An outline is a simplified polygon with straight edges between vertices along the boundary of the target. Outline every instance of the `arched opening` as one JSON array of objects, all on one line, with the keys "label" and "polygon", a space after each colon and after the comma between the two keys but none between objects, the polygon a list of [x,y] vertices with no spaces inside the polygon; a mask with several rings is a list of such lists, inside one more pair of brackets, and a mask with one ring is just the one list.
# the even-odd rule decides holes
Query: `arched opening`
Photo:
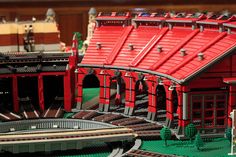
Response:
[{"label": "arched opening", "polygon": [[166,118],[166,93],[165,89],[163,85],[158,85],[156,88],[156,99],[157,115],[157,120],[160,122],[161,121],[165,122]]},{"label": "arched opening", "polygon": [[113,111],[122,113],[124,112],[125,102],[125,89],[126,85],[122,77],[118,77],[114,79],[111,79],[110,86],[110,110]]},{"label": "arched opening", "polygon": [[26,119],[39,118],[39,109],[38,90],[38,78],[36,77],[18,77],[18,92],[19,100],[20,110],[22,114]]},{"label": "arched opening", "polygon": [[136,97],[135,100],[135,104],[134,115],[137,116],[147,117],[148,109],[148,87],[145,81],[143,80],[138,80],[135,85],[135,93]]},{"label": "arched opening", "polygon": [[178,95],[176,90],[175,88],[172,92],[172,103],[173,107],[172,105],[173,109],[173,114],[174,118],[173,125],[174,128],[177,128],[178,124],[178,116],[177,112],[178,108]]},{"label": "arched opening", "polygon": [[63,76],[61,75],[59,76],[43,76],[43,80],[44,98],[45,110],[51,107],[56,108],[58,108],[63,107],[64,101],[64,83]]},{"label": "arched opening", "polygon": [[178,91],[174,90],[172,92],[172,99],[173,109],[173,113],[177,114],[178,104],[178,97],[177,92]]},{"label": "arched opening", "polygon": [[13,111],[12,92],[12,79],[10,78],[0,78],[0,112],[3,113],[7,111],[5,110],[9,111]]},{"label": "arched opening", "polygon": [[100,82],[96,75],[94,74],[89,74],[85,76],[83,80],[83,96],[82,105],[82,109],[97,109],[99,104],[99,100],[100,86]]}]

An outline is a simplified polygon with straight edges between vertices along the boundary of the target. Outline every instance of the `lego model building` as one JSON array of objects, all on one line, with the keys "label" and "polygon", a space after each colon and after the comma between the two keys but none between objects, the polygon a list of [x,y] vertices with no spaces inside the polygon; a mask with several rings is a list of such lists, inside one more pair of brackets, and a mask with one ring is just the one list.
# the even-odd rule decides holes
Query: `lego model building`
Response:
[{"label": "lego model building", "polygon": [[[190,14],[180,13],[175,15],[154,13],[140,13],[137,18],[132,19],[129,13],[111,12],[113,13],[99,13],[96,19],[96,27],[92,38],[82,61],[78,66],[78,86],[77,105],[80,109],[83,108],[83,99],[82,94],[84,83],[88,79],[98,80],[100,89],[99,100],[99,110],[107,112],[111,109],[122,107],[122,112],[127,115],[134,116],[140,115],[148,119],[159,122],[173,129],[178,136],[184,135],[184,129],[190,122],[197,126],[203,134],[223,134],[226,127],[230,125],[230,121],[229,114],[235,106],[236,102],[235,93],[236,89],[235,84],[235,61],[236,63],[235,50],[236,39],[235,32],[235,16],[219,15]],[[115,93],[116,102],[123,102],[123,106],[116,106],[111,100],[111,96]],[[135,22],[131,26],[131,20]]]},{"label": "lego model building", "polygon": [[[2,112],[8,115],[1,114],[1,119],[4,120],[21,119],[22,117],[12,113],[12,111],[19,113],[21,112],[26,119],[31,118],[39,118],[40,112],[44,112],[44,110],[49,108],[54,101],[57,102],[55,105],[69,111],[70,109],[72,96],[69,96],[73,93],[66,91],[70,91],[72,86],[74,86],[71,81],[75,77],[70,74],[74,70],[76,63],[76,56],[74,54],[61,52],[60,45],[59,33],[55,19],[55,13],[51,8],[47,12],[46,17],[44,21],[38,21],[34,18],[30,21],[18,21],[17,18],[15,22],[5,22],[0,24],[1,32],[0,38],[2,38],[0,46],[0,59],[1,67],[0,65],[1,99],[1,103],[0,103]],[[59,110],[57,116],[62,112]]]},{"label": "lego model building", "polygon": [[[103,147],[98,152],[108,151],[104,156],[172,156],[193,156],[193,153],[185,153],[190,150],[188,141],[186,145],[188,150],[181,152],[179,148],[186,142],[182,140],[175,152],[174,143],[187,138],[194,139],[198,150],[204,145],[201,137],[223,137],[226,128],[231,126],[230,112],[235,108],[236,102],[235,92],[236,70],[235,64],[236,60],[236,17],[229,14],[178,13],[174,14],[166,13],[140,13],[134,18],[127,12],[98,13],[97,18],[95,8],[89,11],[88,37],[83,46],[87,45],[82,61],[78,65],[78,36],[74,35],[72,49],[72,53],[59,52],[59,33],[54,19],[56,14],[49,8],[45,21],[38,21],[6,23],[0,24],[2,32],[1,36],[7,39],[1,42],[0,67],[0,119],[5,122],[0,123],[0,150],[5,153],[52,152],[58,151],[62,153],[68,150],[80,150],[78,154],[82,153],[84,149]],[[167,140],[179,138],[178,139],[168,146]],[[165,149],[159,143],[161,137],[165,142]],[[220,154],[217,150],[225,151],[224,147],[215,150],[215,154]],[[199,157],[204,155],[198,152]]]}]

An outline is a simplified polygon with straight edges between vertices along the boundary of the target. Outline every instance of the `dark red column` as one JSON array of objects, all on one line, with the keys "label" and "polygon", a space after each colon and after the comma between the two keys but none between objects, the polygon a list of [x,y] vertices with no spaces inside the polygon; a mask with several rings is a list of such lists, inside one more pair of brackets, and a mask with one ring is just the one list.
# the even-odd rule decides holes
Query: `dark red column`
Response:
[{"label": "dark red column", "polygon": [[135,106],[135,100],[136,96],[135,89],[136,79],[133,73],[129,72],[128,71],[125,75],[124,80],[126,85],[125,96],[125,109],[124,114],[131,115],[133,114]]},{"label": "dark red column", "polygon": [[14,112],[19,112],[19,104],[18,91],[18,87],[17,76],[13,76],[12,79],[12,86],[13,90],[12,88],[13,96],[13,106]]},{"label": "dark red column", "polygon": [[77,107],[75,108],[79,109],[82,109],[83,95],[83,80],[85,76],[85,72],[84,74],[85,69],[81,68],[79,68],[77,72],[78,72],[77,76],[78,80],[77,78],[77,85],[76,83],[77,89],[77,95],[76,99]]},{"label": "dark red column", "polygon": [[73,100],[72,102],[72,96],[71,81],[71,72],[69,68],[66,72],[66,74],[64,76],[64,109],[69,112],[70,111],[71,111],[72,104]]},{"label": "dark red column", "polygon": [[98,76],[100,81],[100,92],[99,109],[101,111],[109,111],[110,99],[110,76],[107,72],[107,71],[102,69],[99,74]]},{"label": "dark red column", "polygon": [[155,120],[156,118],[157,107],[156,104],[157,106],[156,102],[157,104],[156,99],[156,90],[157,82],[157,78],[153,76],[149,76],[151,77],[148,77],[146,82],[148,86],[148,113],[147,118],[151,120]]},{"label": "dark red column", "polygon": [[38,77],[38,92],[39,100],[39,104],[41,111],[44,111],[45,108],[43,107],[45,106],[44,101],[44,96],[43,81],[43,77],[44,76],[40,75]]},{"label": "dark red column", "polygon": [[172,90],[167,89],[169,88],[169,87],[165,85],[166,95],[166,115],[167,119],[171,120],[172,121],[174,119],[173,114],[173,107],[172,94]]}]

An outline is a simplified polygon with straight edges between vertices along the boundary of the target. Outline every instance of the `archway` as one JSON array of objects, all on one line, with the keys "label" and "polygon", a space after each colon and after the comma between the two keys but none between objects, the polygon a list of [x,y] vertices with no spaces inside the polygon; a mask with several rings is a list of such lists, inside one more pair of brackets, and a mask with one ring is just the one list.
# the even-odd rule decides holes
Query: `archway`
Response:
[{"label": "archway", "polygon": [[89,74],[85,76],[83,80],[83,96],[82,105],[82,109],[97,109],[99,104],[100,85],[100,82],[98,78],[95,74]]},{"label": "archway", "polygon": [[56,75],[51,75],[49,76],[43,76],[43,82],[44,88],[43,86],[44,92],[44,99],[45,109],[48,109],[50,107],[56,108],[63,107],[64,101],[64,84],[63,80],[64,76],[62,75],[54,76]]},{"label": "archway", "polygon": [[0,112],[4,112],[6,111],[4,110],[13,111],[13,104],[12,99],[13,101],[12,94],[12,79],[10,78],[0,78]]},{"label": "archway", "polygon": [[159,121],[161,121],[165,122],[166,118],[166,94],[165,87],[162,85],[158,85],[156,88],[156,99],[157,115],[157,121],[161,122]]},{"label": "archway", "polygon": [[122,113],[124,112],[125,102],[125,90],[126,86],[125,82],[121,76],[117,77],[113,78],[115,79],[111,79],[110,86],[110,110],[113,111]]},{"label": "archway", "polygon": [[33,76],[31,77],[26,77],[22,76],[24,77],[19,77],[17,78],[18,82],[18,90],[19,102],[20,110],[22,114],[26,119],[39,118],[39,108],[38,89],[38,77]]},{"label": "archway", "polygon": [[135,104],[134,115],[138,116],[147,117],[148,109],[148,88],[147,83],[143,80],[138,80],[135,85],[135,93],[136,97],[135,100]]}]

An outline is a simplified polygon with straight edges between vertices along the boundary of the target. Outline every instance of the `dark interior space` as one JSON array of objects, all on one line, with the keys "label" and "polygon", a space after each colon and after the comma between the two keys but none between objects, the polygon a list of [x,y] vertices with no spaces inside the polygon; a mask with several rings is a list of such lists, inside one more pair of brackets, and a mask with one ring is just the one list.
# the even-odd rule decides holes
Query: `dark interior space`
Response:
[{"label": "dark interior space", "polygon": [[64,81],[63,76],[45,76],[43,77],[44,89],[44,95],[45,109],[49,108],[52,105],[63,105],[64,91]]},{"label": "dark interior space", "polygon": [[163,85],[158,85],[156,89],[156,97],[157,101],[156,99],[157,106],[156,104],[158,110],[166,110],[166,94],[165,89]]},{"label": "dark interior space", "polygon": [[135,93],[136,97],[135,102],[135,115],[144,116],[145,118],[147,114],[148,104],[148,87],[145,81],[143,80],[138,80],[135,85]]},{"label": "dark interior space", "polygon": [[173,109],[173,113],[177,113],[178,105],[178,96],[176,90],[173,90],[172,93],[172,97]]},{"label": "dark interior space", "polygon": [[115,79],[111,80],[110,85],[110,104],[111,106],[115,106],[116,110],[120,112],[123,112],[125,103],[125,86],[126,86],[124,81],[123,78],[117,78],[119,79]]},{"label": "dark interior space", "polygon": [[26,103],[31,103],[26,105],[30,105],[31,104],[34,108],[38,110],[39,108],[38,91],[38,81],[37,77],[18,77],[18,96],[20,99],[20,106]]},{"label": "dark interior space", "polygon": [[98,78],[93,74],[89,74],[86,76],[85,77],[83,81],[83,88],[99,88],[100,86],[100,84]]},{"label": "dark interior space", "polygon": [[2,111],[7,110],[12,111],[13,109],[12,94],[12,79],[10,78],[0,78],[0,112],[4,112]]}]

